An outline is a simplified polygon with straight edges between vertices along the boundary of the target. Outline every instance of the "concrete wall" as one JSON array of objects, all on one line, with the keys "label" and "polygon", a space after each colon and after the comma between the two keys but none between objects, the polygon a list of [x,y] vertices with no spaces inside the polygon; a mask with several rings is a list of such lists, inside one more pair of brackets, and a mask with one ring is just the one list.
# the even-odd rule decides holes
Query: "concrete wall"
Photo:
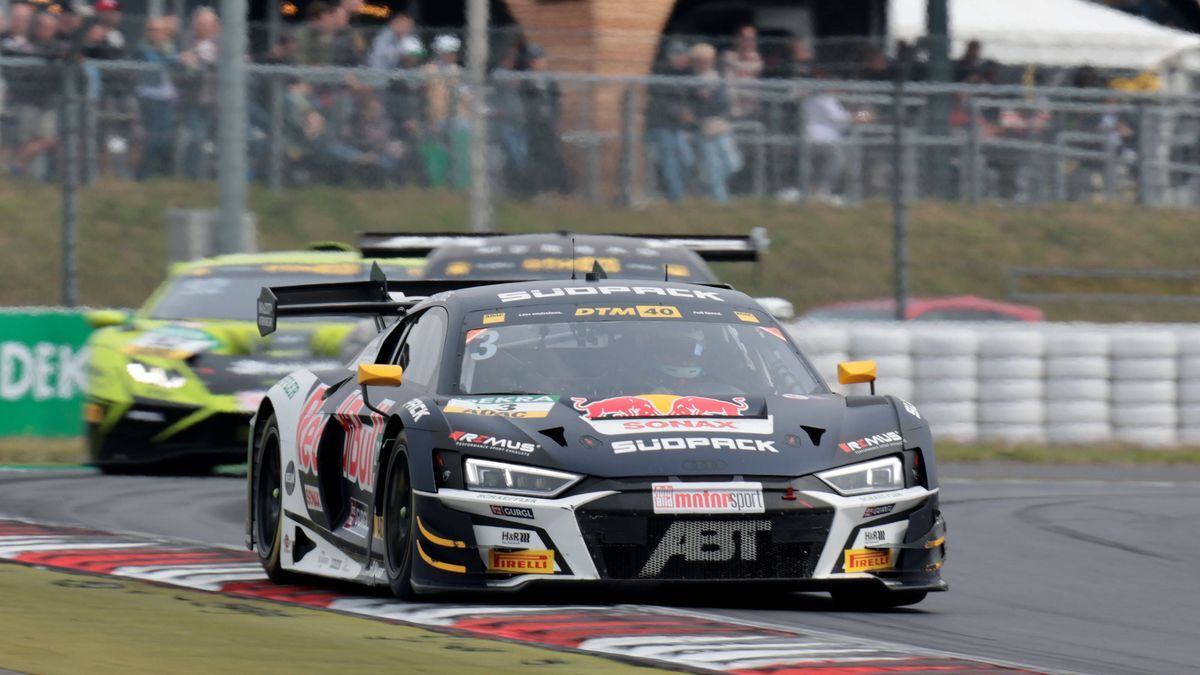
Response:
[{"label": "concrete wall", "polygon": [[787,328],[836,390],[866,393],[866,385],[836,386],[836,365],[839,360],[874,358],[878,363],[877,392],[898,395],[917,404],[938,436],[964,441],[1045,442],[1056,444],[1118,443],[1148,446],[1200,445],[1200,326],[1165,324],[1019,324],[824,322],[797,322]]}]

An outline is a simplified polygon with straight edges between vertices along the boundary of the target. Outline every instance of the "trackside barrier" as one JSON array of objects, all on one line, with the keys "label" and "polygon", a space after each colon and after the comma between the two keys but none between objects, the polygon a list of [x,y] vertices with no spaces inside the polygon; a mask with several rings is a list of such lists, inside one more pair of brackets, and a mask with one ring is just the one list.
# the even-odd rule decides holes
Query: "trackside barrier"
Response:
[{"label": "trackside barrier", "polygon": [[[800,321],[787,328],[829,382],[836,382],[836,362],[847,359],[875,359],[878,363],[877,391],[911,400],[931,423],[937,436],[967,442],[1045,442],[1053,444],[1117,443],[1144,446],[1200,446],[1200,327],[1182,324],[1059,324],[816,322]],[[858,390],[834,385],[842,393]]]},{"label": "trackside barrier", "polygon": [[86,372],[87,355],[85,345],[91,330],[82,312],[50,309],[26,308],[0,309],[0,436],[79,436],[83,430],[81,410]]}]

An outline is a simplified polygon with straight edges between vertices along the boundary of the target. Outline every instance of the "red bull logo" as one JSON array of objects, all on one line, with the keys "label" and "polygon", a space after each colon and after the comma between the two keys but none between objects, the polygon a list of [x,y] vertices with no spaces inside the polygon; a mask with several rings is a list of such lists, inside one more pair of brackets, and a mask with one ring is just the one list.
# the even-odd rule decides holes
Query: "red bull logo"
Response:
[{"label": "red bull logo", "polygon": [[597,419],[619,417],[740,417],[748,408],[745,397],[733,397],[728,400],[699,396],[686,396],[646,394],[613,397],[591,401],[585,398],[572,397],[573,407],[589,419]]}]

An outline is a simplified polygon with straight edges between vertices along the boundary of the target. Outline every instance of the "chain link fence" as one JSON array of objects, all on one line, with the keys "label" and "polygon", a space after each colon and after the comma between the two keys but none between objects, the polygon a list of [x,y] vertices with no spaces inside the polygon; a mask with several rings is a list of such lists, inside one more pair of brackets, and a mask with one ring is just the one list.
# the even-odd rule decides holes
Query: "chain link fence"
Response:
[{"label": "chain link fence", "polygon": [[[791,201],[815,199],[850,205],[887,197],[893,180],[901,180],[909,198],[1014,203],[1100,201],[1182,206],[1200,203],[1200,97],[1138,94],[1101,89],[907,83],[901,95],[893,83],[814,79],[736,80],[689,76],[604,77],[573,73],[495,70],[487,91],[493,183],[500,198],[521,199],[547,193],[629,205],[656,199],[768,197]],[[258,64],[248,65],[249,179],[271,186],[326,184],[390,188],[412,186],[466,190],[471,132],[467,110],[472,95],[456,63],[436,63],[385,72],[366,68],[308,67]],[[73,159],[81,180],[175,178],[206,180],[215,177],[216,73],[145,62],[0,58],[5,97],[0,105],[0,146],[8,171],[44,181],[64,179],[67,133],[81,140]],[[900,166],[892,160],[892,146],[901,143]],[[63,115],[70,96],[75,114]]]}]

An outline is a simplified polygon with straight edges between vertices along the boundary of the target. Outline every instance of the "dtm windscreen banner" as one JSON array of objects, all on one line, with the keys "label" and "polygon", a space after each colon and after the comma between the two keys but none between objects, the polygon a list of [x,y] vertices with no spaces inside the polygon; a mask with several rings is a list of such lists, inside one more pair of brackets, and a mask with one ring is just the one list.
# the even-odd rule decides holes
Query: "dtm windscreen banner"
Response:
[{"label": "dtm windscreen banner", "polygon": [[86,362],[85,344],[92,330],[81,312],[30,309],[0,310],[0,436],[77,436],[83,433],[81,414]]}]

